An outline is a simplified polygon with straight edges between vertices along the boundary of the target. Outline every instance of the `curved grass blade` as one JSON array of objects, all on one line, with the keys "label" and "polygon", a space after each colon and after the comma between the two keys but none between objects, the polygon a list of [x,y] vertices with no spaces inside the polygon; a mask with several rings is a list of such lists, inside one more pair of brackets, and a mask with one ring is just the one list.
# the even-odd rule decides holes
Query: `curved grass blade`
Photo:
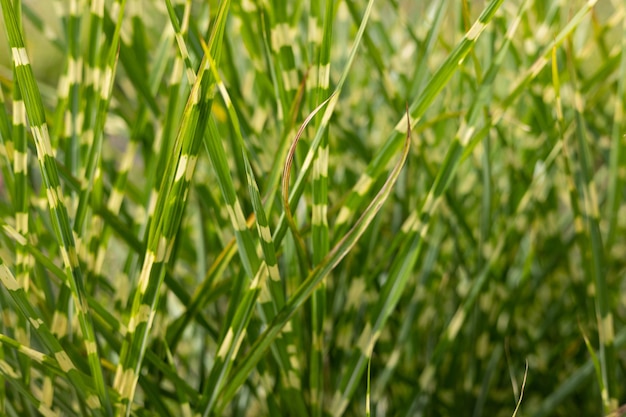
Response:
[{"label": "curved grass blade", "polygon": [[398,162],[390,173],[387,180],[379,192],[369,204],[363,213],[351,229],[310,273],[306,279],[292,296],[267,329],[259,337],[245,357],[234,372],[232,378],[222,391],[221,402],[216,410],[220,413],[245,380],[250,372],[262,357],[264,353],[291,318],[301,307],[306,300],[313,292],[317,286],[342,260],[361,237],[389,196],[404,164],[408,155],[410,144],[410,126],[407,131],[404,149]]},{"label": "curved grass blade", "polygon": [[309,123],[324,106],[333,102],[334,97],[336,97],[337,92],[335,92],[321,103],[309,114],[300,127],[296,134],[287,154],[286,161],[283,168],[282,193],[282,199],[285,218],[288,226],[292,232],[293,236],[296,241],[297,246],[301,259],[307,259],[305,245],[297,229],[292,213],[290,205],[290,198],[289,186],[291,175],[291,169],[296,150],[297,145],[305,130]]},{"label": "curved grass blade", "polygon": [[[298,175],[293,186],[289,200],[290,211],[294,208],[301,195],[304,190],[305,183],[305,179],[308,175],[310,169],[315,155],[318,149],[336,105],[355,58],[366,28],[369,21],[373,6],[373,0],[369,0],[362,19],[343,71],[332,94],[329,98],[328,106],[323,114],[315,135],[313,139],[308,153],[303,162]],[[274,241],[278,244],[281,242],[289,226],[287,220],[285,211],[284,211],[279,220],[274,237]]]}]

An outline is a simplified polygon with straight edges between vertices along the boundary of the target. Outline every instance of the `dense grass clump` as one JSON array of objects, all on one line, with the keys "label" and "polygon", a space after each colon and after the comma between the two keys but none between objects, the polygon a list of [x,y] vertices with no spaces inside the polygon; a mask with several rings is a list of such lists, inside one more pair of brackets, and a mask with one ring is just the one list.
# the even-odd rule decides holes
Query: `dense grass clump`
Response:
[{"label": "dense grass clump", "polygon": [[623,1],[545,1],[521,0],[459,1],[99,0],[1,1],[3,37],[0,43],[0,416],[312,416],[528,416],[615,415],[626,399],[624,370],[626,258],[626,122],[626,6]]}]

